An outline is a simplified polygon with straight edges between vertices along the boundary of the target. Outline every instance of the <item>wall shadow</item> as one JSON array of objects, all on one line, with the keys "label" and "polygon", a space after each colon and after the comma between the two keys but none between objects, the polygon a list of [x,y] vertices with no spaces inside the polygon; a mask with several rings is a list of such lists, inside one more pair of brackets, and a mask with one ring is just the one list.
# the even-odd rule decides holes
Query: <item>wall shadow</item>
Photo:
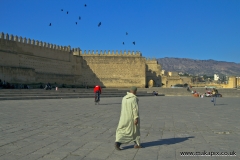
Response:
[{"label": "wall shadow", "polygon": [[122,104],[120,103],[104,103],[106,104],[103,103],[99,103],[99,105],[111,105],[118,104]]},{"label": "wall shadow", "polygon": [[82,86],[85,86],[93,88],[95,85],[99,85],[103,88],[107,87],[103,84],[103,83],[97,76],[89,66],[87,63],[87,62],[82,56],[78,56],[76,57],[81,59],[81,71],[80,71],[82,76],[81,77],[81,82]]},{"label": "wall shadow", "polygon": [[[145,148],[157,146],[164,145],[170,145],[183,142],[191,138],[194,138],[194,136],[191,136],[187,137],[175,138],[163,139],[155,141],[141,143],[141,145]],[[122,147],[124,149],[129,149],[134,147],[134,145],[131,145]]]}]

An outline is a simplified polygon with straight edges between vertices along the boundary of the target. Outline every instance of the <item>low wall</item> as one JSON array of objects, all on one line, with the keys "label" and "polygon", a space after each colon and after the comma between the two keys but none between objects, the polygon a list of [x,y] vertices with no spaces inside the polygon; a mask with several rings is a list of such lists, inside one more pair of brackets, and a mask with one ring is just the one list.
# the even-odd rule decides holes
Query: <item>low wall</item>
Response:
[{"label": "low wall", "polygon": [[[138,91],[147,91],[149,93],[156,91],[160,94],[165,94],[165,96],[192,96],[191,92],[187,91],[187,88],[164,88],[155,87],[151,88],[138,88]],[[218,89],[218,92],[224,96],[222,97],[240,97],[240,90],[234,89]],[[207,92],[205,88],[191,88],[191,90],[198,92],[201,94],[205,94],[203,93]]]}]

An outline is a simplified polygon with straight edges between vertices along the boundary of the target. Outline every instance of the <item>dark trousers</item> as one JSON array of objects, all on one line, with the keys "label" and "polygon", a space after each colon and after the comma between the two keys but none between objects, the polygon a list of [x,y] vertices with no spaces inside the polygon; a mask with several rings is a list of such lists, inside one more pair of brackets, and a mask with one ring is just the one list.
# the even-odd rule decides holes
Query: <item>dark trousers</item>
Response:
[{"label": "dark trousers", "polygon": [[100,92],[98,90],[95,94],[95,101],[100,101]]}]

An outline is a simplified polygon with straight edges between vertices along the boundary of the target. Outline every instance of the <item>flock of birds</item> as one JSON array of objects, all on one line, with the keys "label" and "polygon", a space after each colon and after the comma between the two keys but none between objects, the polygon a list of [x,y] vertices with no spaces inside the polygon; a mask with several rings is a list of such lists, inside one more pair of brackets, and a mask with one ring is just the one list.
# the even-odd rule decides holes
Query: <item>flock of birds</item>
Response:
[{"label": "flock of birds", "polygon": [[[99,22],[98,25],[99,28],[101,26],[101,22]],[[80,17],[79,15],[78,20],[81,20],[81,16]],[[134,46],[136,43],[134,42],[136,41],[132,42]],[[86,3],[84,6],[85,7],[87,7]],[[51,22],[49,25],[50,26],[52,26]],[[126,43],[123,42],[122,44],[124,45]],[[67,10],[66,14],[70,13],[68,12]],[[128,32],[126,32],[126,35],[128,35]],[[62,12],[65,10],[61,9]],[[77,25],[77,22],[74,23]]]}]

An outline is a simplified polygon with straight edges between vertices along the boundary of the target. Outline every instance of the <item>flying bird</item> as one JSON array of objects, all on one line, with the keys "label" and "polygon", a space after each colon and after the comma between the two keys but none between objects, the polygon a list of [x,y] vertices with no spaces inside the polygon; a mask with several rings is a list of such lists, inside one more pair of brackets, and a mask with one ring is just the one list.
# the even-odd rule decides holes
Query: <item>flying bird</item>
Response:
[{"label": "flying bird", "polygon": [[101,22],[99,22],[98,27],[102,26],[101,25]]},{"label": "flying bird", "polygon": [[77,21],[76,24],[77,26]]},{"label": "flying bird", "polygon": [[84,6],[87,7],[86,3]]},{"label": "flying bird", "polygon": [[135,46],[135,41],[133,43]]},{"label": "flying bird", "polygon": [[128,32],[126,32],[126,35],[128,35]]},{"label": "flying bird", "polygon": [[124,46],[124,41],[123,44]]},{"label": "flying bird", "polygon": [[51,23],[48,25],[51,26]]},{"label": "flying bird", "polygon": [[63,11],[63,9],[60,10]]},{"label": "flying bird", "polygon": [[79,20],[81,20],[81,17],[79,15]]},{"label": "flying bird", "polygon": [[68,15],[68,10],[67,13]]}]

